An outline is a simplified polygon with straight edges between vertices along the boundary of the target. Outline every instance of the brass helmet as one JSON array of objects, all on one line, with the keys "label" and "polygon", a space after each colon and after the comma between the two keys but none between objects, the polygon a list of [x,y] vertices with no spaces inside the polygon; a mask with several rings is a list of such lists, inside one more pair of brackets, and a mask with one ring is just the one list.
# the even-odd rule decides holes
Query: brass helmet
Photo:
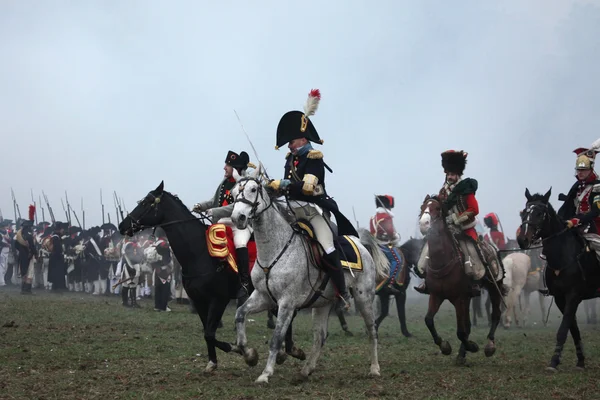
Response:
[{"label": "brass helmet", "polygon": [[594,149],[579,148],[573,151],[577,156],[575,170],[584,170],[593,169],[594,165],[595,157],[598,151]]}]

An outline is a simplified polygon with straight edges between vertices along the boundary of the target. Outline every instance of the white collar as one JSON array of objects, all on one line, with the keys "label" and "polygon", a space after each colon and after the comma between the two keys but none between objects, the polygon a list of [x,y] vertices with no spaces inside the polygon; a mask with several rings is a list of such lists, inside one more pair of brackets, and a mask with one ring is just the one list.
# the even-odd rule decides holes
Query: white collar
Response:
[{"label": "white collar", "polygon": [[391,211],[383,207],[377,207],[376,209],[376,213],[385,213],[389,215],[390,215],[393,219],[394,215]]}]

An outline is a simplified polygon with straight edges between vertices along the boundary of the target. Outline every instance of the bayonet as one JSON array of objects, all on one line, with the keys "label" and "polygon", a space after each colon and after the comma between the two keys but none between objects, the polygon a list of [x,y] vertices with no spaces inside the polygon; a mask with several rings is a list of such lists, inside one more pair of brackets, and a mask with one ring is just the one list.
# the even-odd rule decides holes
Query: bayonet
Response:
[{"label": "bayonet", "polygon": [[[61,203],[63,210],[65,214],[66,220],[66,222],[69,222],[69,216],[66,209],[65,205],[62,198],[61,199]],[[69,224],[70,226],[70,223]]]},{"label": "bayonet", "polygon": [[45,222],[45,214],[43,204],[41,200],[41,196],[38,195],[39,204],[41,209],[42,215],[42,222]]},{"label": "bayonet", "polygon": [[72,225],[71,220],[72,222],[71,215],[71,209],[70,204],[68,198],[67,192],[65,189],[65,198],[67,206],[68,220],[68,222],[70,226]]},{"label": "bayonet", "polygon": [[81,199],[81,208],[83,224],[83,228],[85,231],[85,212],[83,204],[83,196]]},{"label": "bayonet", "polygon": [[[20,211],[19,206],[16,200],[13,189],[11,187],[11,193],[15,210],[15,223],[16,225],[21,218],[21,215]],[[18,218],[17,220],[17,216],[18,214]]]},{"label": "bayonet", "polygon": [[100,197],[102,212],[102,222],[104,226],[105,220],[105,211],[103,202],[102,189],[100,189]]},{"label": "bayonet", "polygon": [[51,220],[51,222],[54,224],[56,222],[55,217],[53,213],[53,211],[49,203],[49,201],[47,195],[46,195],[43,190],[42,193],[43,196],[48,209]]}]

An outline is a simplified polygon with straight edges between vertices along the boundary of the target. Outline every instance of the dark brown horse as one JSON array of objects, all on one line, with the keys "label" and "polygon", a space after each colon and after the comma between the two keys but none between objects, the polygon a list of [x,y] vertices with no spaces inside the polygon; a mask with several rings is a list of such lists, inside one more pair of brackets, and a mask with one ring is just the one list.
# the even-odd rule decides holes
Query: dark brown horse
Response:
[{"label": "dark brown horse", "polygon": [[[421,207],[421,221],[429,219],[429,229],[426,237],[429,261],[426,271],[425,281],[430,293],[428,312],[425,318],[425,322],[436,344],[444,355],[450,355],[452,351],[450,344],[439,336],[434,326],[434,318],[444,300],[449,300],[454,306],[456,312],[457,326],[457,337],[462,342],[456,360],[458,365],[466,364],[466,352],[477,352],[479,348],[477,344],[469,340],[471,328],[470,309],[471,278],[466,275],[463,265],[463,257],[456,240],[446,223],[446,217],[447,211],[436,197],[427,196]],[[484,350],[485,354],[488,358],[493,355],[496,349],[494,339],[495,332],[500,320],[501,312],[500,308],[501,296],[494,283],[484,279],[484,285],[491,296],[492,308],[492,322],[488,335],[488,342]]]}]

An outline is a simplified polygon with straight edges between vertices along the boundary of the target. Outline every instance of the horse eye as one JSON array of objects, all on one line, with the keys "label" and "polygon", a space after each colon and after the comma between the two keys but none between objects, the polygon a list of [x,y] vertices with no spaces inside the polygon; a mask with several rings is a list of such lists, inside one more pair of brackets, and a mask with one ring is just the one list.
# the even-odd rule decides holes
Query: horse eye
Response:
[{"label": "horse eye", "polygon": [[251,191],[253,193],[254,193],[258,190],[256,188],[252,188]]}]

